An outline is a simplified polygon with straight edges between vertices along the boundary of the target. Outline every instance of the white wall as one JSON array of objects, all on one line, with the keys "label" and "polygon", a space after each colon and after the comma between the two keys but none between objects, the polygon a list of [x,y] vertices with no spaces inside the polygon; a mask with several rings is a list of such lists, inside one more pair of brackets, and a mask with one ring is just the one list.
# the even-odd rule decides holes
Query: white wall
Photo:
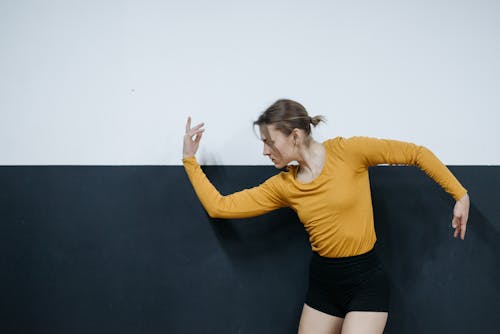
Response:
[{"label": "white wall", "polygon": [[317,141],[336,136],[366,135],[410,141],[427,146],[446,164],[479,165],[500,164],[500,81],[500,2],[480,0],[458,1],[277,1],[263,0],[241,1],[202,0],[156,1],[149,0],[11,1],[1,0],[0,6],[0,165],[181,165],[182,141],[187,116],[192,115],[193,125],[203,121],[206,129],[198,154],[199,160],[208,164],[272,164],[262,154],[262,144],[254,135],[251,124],[265,108],[279,98],[296,99],[306,107],[311,115],[324,114],[329,121],[312,132]]}]

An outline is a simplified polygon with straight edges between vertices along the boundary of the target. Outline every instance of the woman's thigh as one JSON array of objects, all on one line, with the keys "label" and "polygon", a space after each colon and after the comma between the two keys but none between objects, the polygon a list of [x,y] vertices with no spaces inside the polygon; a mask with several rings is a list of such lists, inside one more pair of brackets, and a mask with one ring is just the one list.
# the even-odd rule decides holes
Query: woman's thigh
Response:
[{"label": "woman's thigh", "polygon": [[343,323],[342,334],[382,334],[384,331],[388,316],[388,312],[355,311],[351,311],[347,313]]},{"label": "woman's thigh", "polygon": [[304,304],[301,316],[298,330],[298,334],[340,334],[344,318],[334,316],[320,311],[313,308],[306,304]]}]

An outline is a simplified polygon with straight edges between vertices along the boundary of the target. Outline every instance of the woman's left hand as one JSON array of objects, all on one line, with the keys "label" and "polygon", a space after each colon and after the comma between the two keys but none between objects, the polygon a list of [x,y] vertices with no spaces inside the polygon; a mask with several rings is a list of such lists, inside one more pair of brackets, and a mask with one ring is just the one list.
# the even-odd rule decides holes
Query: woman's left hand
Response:
[{"label": "woman's left hand", "polygon": [[460,232],[461,239],[464,240],[465,236],[467,220],[468,220],[468,215],[469,211],[470,201],[468,194],[466,193],[460,200],[456,201],[453,211],[452,227],[455,228],[454,236],[456,239]]}]

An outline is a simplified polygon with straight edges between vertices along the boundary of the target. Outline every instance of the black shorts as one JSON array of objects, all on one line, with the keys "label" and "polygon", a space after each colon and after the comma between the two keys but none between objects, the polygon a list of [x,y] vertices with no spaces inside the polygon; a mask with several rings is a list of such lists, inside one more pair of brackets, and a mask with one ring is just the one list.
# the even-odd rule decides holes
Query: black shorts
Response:
[{"label": "black shorts", "polygon": [[369,311],[388,312],[390,290],[388,278],[381,265],[375,248],[363,254],[348,257],[330,258],[321,256],[313,251],[309,268],[309,284],[305,303],[315,309],[331,315],[344,318],[348,311]]}]

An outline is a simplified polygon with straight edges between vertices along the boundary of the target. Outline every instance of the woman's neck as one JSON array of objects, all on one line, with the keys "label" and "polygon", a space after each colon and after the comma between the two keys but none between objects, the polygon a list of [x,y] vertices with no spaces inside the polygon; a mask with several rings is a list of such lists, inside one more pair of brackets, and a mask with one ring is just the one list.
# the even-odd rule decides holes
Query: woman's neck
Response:
[{"label": "woman's neck", "polygon": [[313,178],[320,173],[323,167],[325,160],[325,148],[323,144],[313,140],[310,144],[308,148],[304,147],[299,153],[299,157],[296,161],[299,163],[298,172],[303,175],[309,175],[313,177]]}]

